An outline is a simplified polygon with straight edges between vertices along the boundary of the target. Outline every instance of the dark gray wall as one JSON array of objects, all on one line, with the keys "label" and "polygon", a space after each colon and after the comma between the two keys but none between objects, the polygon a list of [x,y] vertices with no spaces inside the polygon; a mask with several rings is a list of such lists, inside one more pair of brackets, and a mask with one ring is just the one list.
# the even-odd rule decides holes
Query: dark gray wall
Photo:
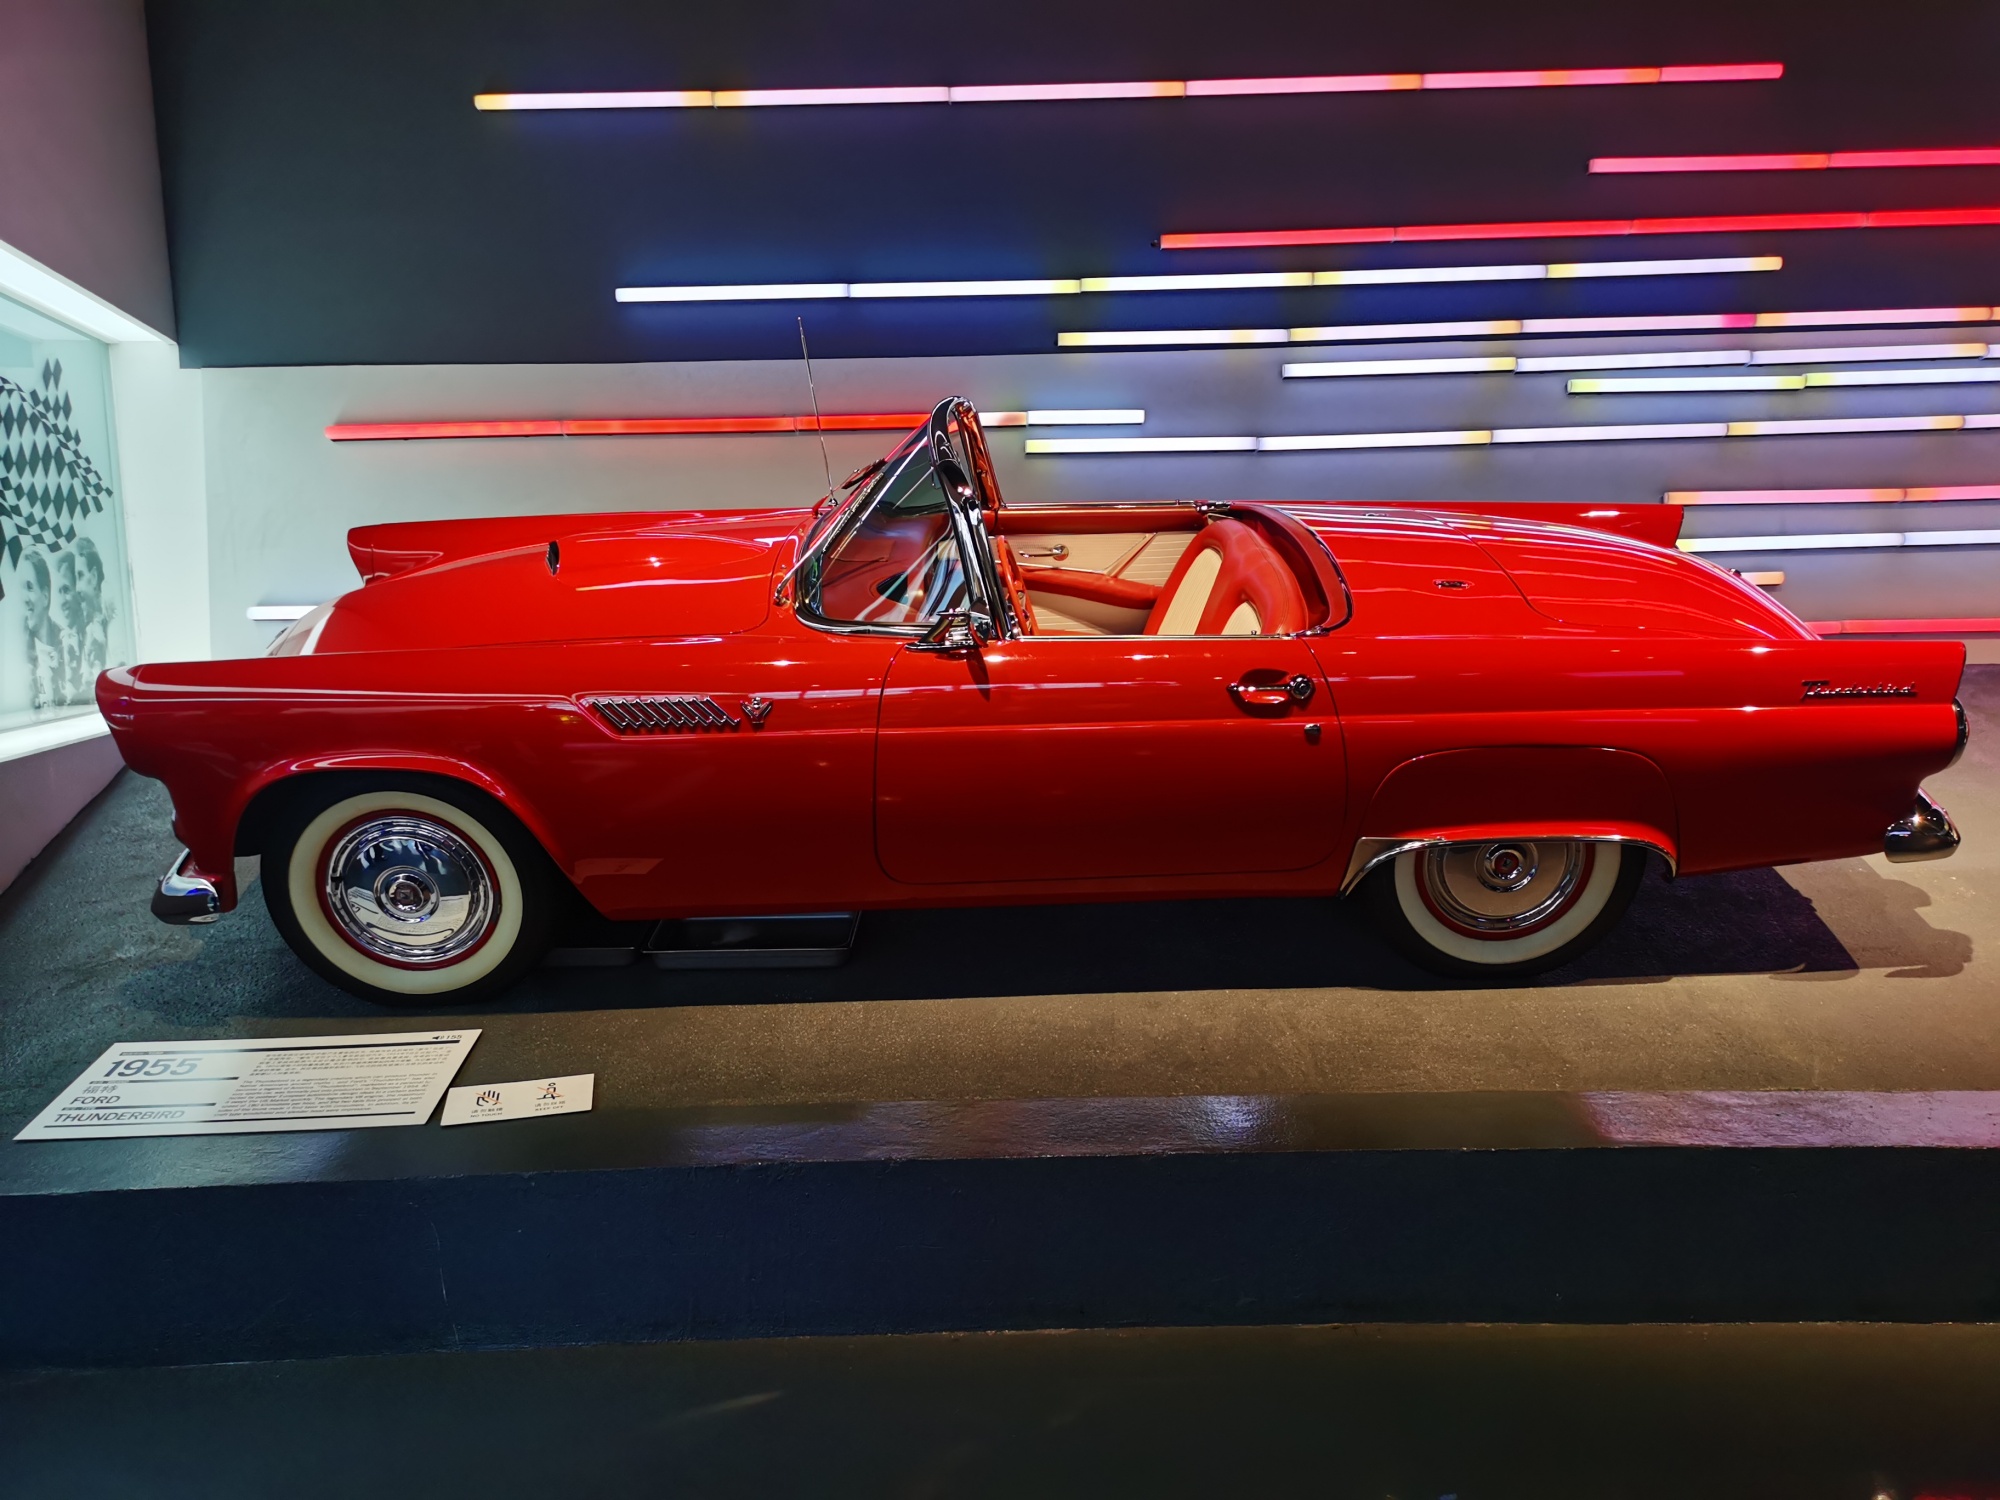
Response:
[{"label": "dark gray wall", "polygon": [[0,0],[0,238],[169,337],[176,328],[167,254],[142,0]]},{"label": "dark gray wall", "polygon": [[[1996,0],[1909,0],[1896,8],[1809,0],[1677,0],[1669,5],[1471,0],[1016,0],[969,10],[916,0],[154,0],[148,5],[184,356],[191,366],[789,359],[802,312],[816,353],[829,358],[1048,352],[1060,329],[1267,327],[1318,323],[1992,303],[2000,227],[1357,246],[1305,252],[1156,250],[1162,231],[1951,207],[2000,203],[2000,169],[1592,176],[1590,155],[1844,150],[1988,144],[1995,139]],[[1787,69],[1777,82],[1027,104],[481,114],[476,91],[1011,83],[1771,61]],[[1784,254],[1783,275],[962,299],[637,305],[614,302],[617,285],[1047,277],[1761,254]]]}]

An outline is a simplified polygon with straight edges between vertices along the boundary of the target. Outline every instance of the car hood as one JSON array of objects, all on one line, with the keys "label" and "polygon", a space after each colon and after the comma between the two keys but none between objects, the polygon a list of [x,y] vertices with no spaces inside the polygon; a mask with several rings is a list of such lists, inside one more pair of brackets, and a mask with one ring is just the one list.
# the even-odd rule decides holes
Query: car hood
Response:
[{"label": "car hood", "polygon": [[777,545],[797,532],[797,524],[766,513],[761,525],[658,522],[652,525],[554,535],[543,542],[458,558],[385,577],[343,596],[295,637],[278,645],[315,653],[540,643],[570,640],[718,636],[755,629],[770,612]]}]

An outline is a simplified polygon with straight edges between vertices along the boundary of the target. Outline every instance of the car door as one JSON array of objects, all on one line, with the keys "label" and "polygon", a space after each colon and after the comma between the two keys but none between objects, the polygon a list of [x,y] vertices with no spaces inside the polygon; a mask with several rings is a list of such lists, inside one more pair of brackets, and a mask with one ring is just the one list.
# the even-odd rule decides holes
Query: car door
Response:
[{"label": "car door", "polygon": [[883,870],[896,881],[927,885],[1229,875],[1303,869],[1334,852],[1344,806],[1342,743],[1332,704],[1311,652],[1295,638],[1252,636],[1202,638],[1049,636],[1005,640],[953,653],[907,645],[895,656],[885,681],[877,739],[876,844]]}]

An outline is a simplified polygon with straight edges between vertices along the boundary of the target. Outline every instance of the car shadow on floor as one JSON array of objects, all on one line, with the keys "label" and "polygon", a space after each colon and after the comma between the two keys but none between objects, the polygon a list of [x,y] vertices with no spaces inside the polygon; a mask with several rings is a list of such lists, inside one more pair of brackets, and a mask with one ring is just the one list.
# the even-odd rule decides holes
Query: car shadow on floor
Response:
[{"label": "car shadow on floor", "polygon": [[[529,1013],[676,1005],[720,1005],[1175,991],[1358,988],[1404,991],[1464,988],[1409,964],[1372,934],[1363,904],[1319,899],[1265,899],[949,909],[868,913],[847,964],[830,969],[661,971],[642,961],[621,968],[536,969],[505,995],[476,1007],[482,1013]],[[1572,964],[1521,983],[1535,987],[1582,983],[1645,982],[1703,973],[1852,972],[1856,963],[1806,899],[1771,870],[1669,881],[1650,871],[1628,915],[1600,947]],[[123,999],[176,1024],[203,1025],[222,1014],[282,1016],[380,1015],[382,1010],[336,990],[298,964],[271,928],[255,888],[246,891],[240,916],[195,933],[203,951],[194,960],[141,971],[127,979]]]},{"label": "car shadow on floor", "polygon": [[[506,995],[475,1008],[482,1013],[534,1013],[635,1007],[1207,990],[1366,988],[1402,991],[1463,988],[1408,964],[1372,934],[1364,904],[1320,899],[1248,899],[874,912],[864,916],[851,959],[835,969],[662,972],[643,962],[616,969],[537,969]],[[255,883],[247,884],[237,912],[210,927],[174,929],[154,922],[144,905],[164,856],[153,848],[165,800],[156,784],[122,776],[0,902],[0,960],[0,991],[9,1005],[144,1013],[168,1025],[208,1029],[235,1018],[370,1017],[386,1012],[334,988],[297,962],[271,926]],[[1532,987],[1656,981],[1696,974],[1853,972],[1858,964],[1801,891],[1771,869],[1668,881],[1656,863],[1627,915],[1600,947],[1568,966],[1524,982]],[[1954,973],[1963,957],[1940,947],[1963,938],[1931,927],[1912,905],[1878,900],[1864,962],[1920,973]]]}]

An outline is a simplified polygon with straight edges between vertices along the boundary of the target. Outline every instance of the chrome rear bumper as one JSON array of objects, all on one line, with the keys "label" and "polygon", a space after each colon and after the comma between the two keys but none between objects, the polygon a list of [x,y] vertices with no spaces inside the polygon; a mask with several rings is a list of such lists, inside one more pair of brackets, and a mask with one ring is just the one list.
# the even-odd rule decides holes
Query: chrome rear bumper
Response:
[{"label": "chrome rear bumper", "polygon": [[220,915],[220,896],[211,880],[201,876],[184,874],[190,851],[183,849],[160,881],[150,905],[151,914],[164,922],[175,925],[188,925],[214,922]]},{"label": "chrome rear bumper", "polygon": [[1920,790],[1911,813],[1889,826],[1884,834],[1883,852],[1890,862],[1917,862],[1948,857],[1960,846],[1960,835],[1946,812],[1926,793]]}]

